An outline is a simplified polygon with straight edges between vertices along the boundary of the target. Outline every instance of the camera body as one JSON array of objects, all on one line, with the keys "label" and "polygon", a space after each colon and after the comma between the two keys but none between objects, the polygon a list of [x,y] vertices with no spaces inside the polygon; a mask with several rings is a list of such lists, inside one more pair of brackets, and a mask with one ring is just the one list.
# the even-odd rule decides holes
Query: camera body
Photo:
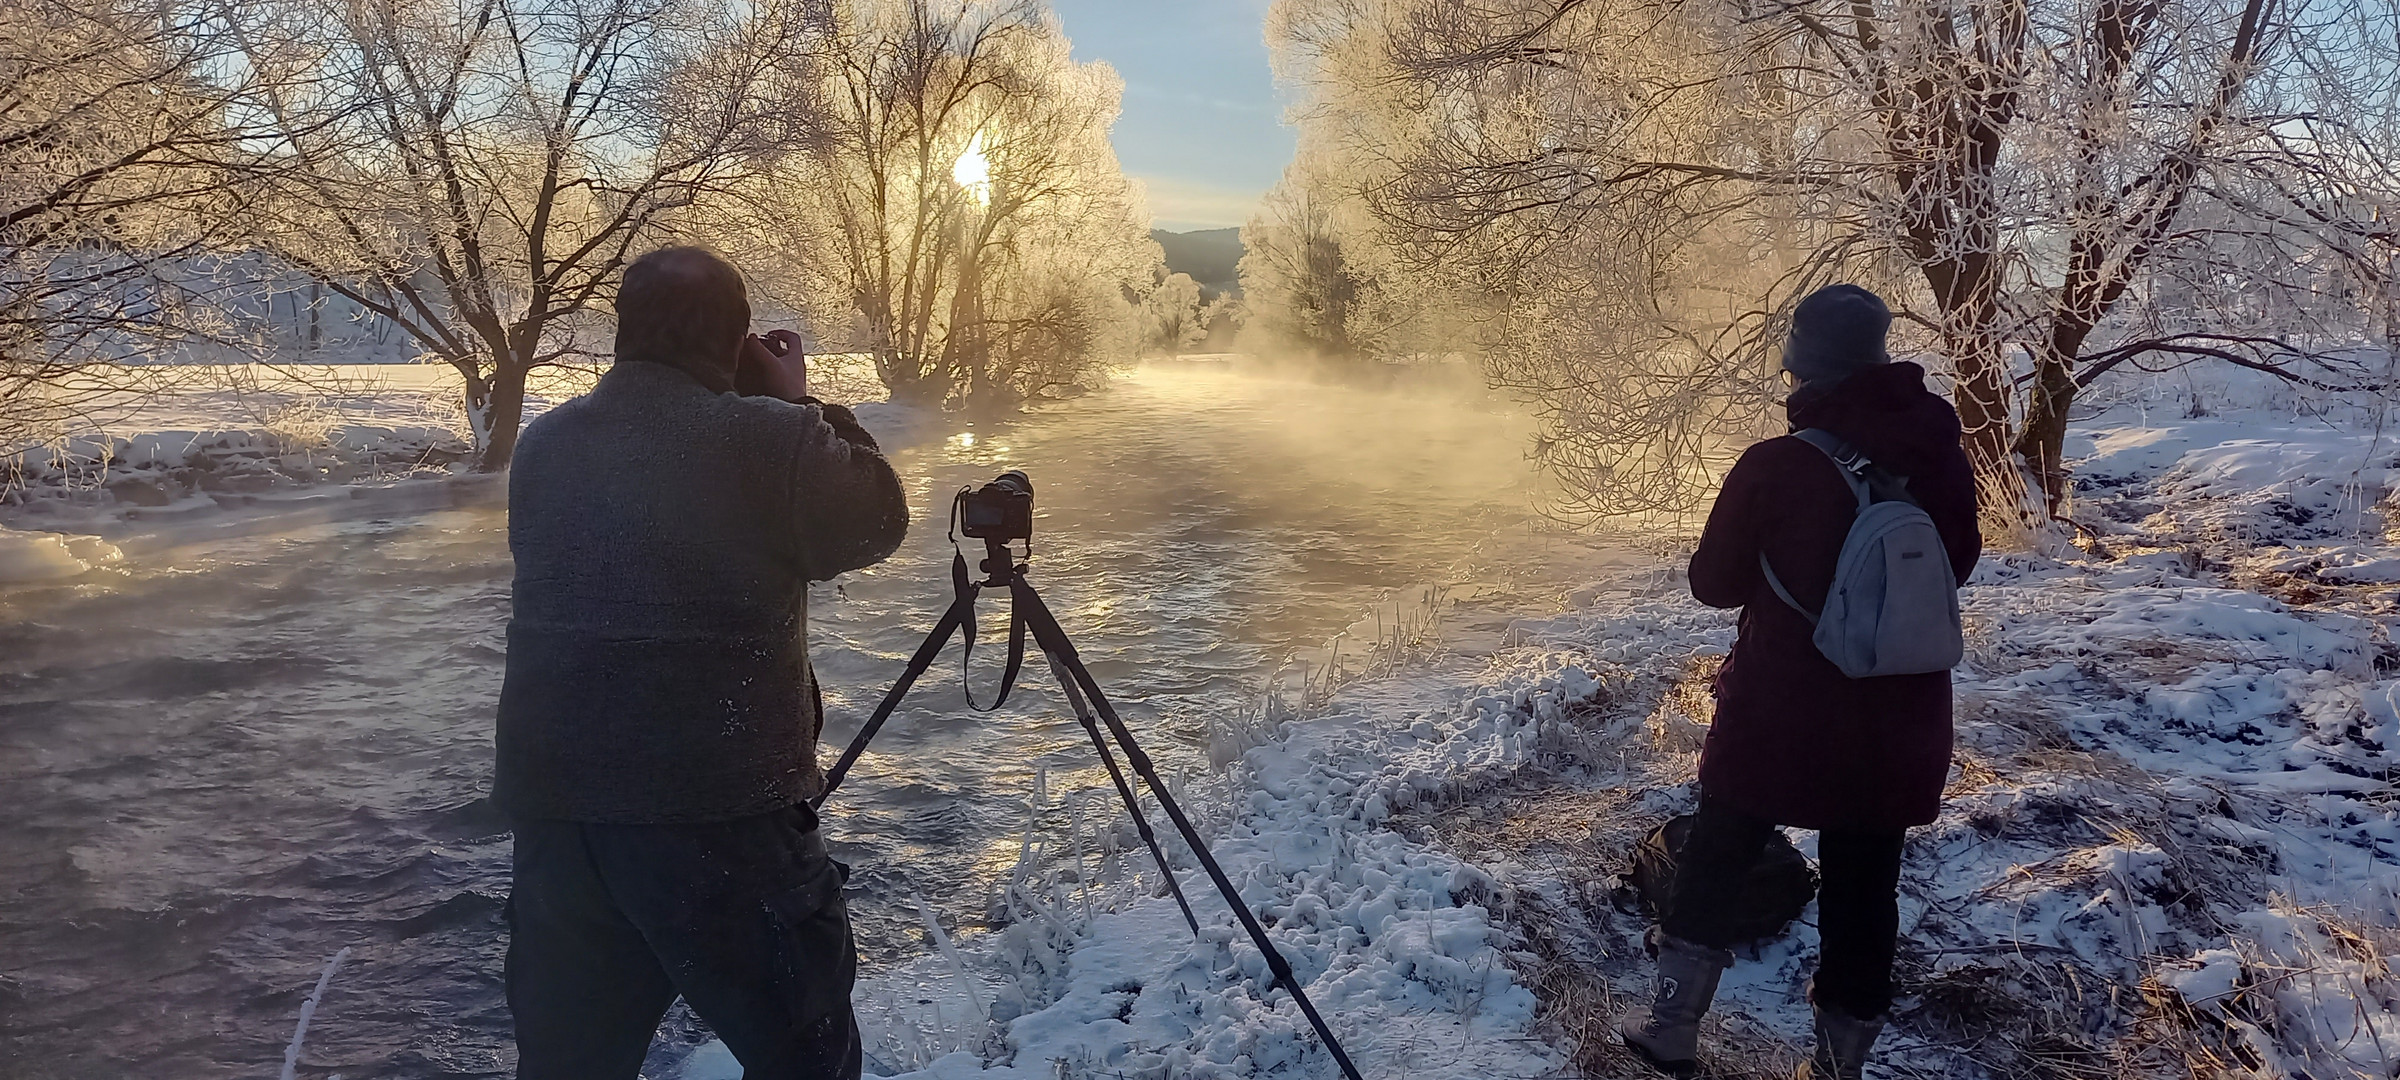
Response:
[{"label": "camera body", "polygon": [[1033,494],[1029,477],[1023,471],[1009,470],[979,488],[961,489],[955,507],[961,533],[968,537],[1005,542],[1030,539],[1032,531]]}]

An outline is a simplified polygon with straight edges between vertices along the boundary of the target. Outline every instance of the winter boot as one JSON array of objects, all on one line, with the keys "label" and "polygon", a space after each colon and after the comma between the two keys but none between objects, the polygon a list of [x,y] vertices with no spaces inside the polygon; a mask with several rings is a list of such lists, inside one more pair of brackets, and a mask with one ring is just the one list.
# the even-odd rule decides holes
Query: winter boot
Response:
[{"label": "winter boot", "polygon": [[1888,1016],[1879,1016],[1872,1019],[1858,1019],[1819,1004],[1812,1004],[1815,1020],[1815,1047],[1811,1057],[1798,1066],[1794,1080],[1860,1080],[1872,1045],[1888,1020]]},{"label": "winter boot", "polygon": [[1698,1026],[1711,1005],[1721,974],[1734,960],[1730,951],[1708,948],[1667,935],[1654,927],[1649,938],[1657,961],[1656,999],[1651,1006],[1634,1010],[1618,1026],[1625,1045],[1661,1071],[1686,1078],[1697,1071]]}]

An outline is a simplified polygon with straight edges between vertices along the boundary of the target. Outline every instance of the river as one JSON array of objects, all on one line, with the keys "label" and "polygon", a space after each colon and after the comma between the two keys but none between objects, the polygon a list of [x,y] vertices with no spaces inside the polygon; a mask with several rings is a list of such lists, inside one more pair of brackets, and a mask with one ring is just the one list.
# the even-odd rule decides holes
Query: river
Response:
[{"label": "river", "polygon": [[[16,1078],[259,1077],[277,1070],[298,1012],[327,957],[351,949],[311,1025],[302,1076],[504,1077],[512,1060],[501,983],[508,833],[487,802],[492,704],[499,684],[510,571],[502,509],[487,507],[303,527],[173,550],[59,584],[0,589],[0,1075]],[[1455,393],[1332,386],[1181,364],[1143,368],[1090,397],[893,450],[917,515],[910,541],[887,563],[815,588],[812,649],[828,694],[828,759],[870,710],[948,599],[948,496],[1007,467],[1031,473],[1038,503],[1032,576],[1127,720],[1168,768],[1205,769],[1206,720],[1254,704],[1270,678],[1320,660],[1337,634],[1356,658],[1377,605],[1418,606],[1429,583],[1452,586],[1442,629],[1451,647],[1486,644],[1510,611],[1545,610],[1604,552],[1540,518],[1523,417]],[[1107,783],[1042,672],[1000,713],[964,711],[954,645],[878,739],[827,814],[836,855],[856,867],[851,897],[869,967],[921,952],[913,895],[971,934],[994,881],[1014,862],[1039,773],[1051,795]],[[977,654],[978,689],[987,695],[1002,648],[996,597]],[[662,1054],[699,1037],[679,1014],[662,1037]]]}]

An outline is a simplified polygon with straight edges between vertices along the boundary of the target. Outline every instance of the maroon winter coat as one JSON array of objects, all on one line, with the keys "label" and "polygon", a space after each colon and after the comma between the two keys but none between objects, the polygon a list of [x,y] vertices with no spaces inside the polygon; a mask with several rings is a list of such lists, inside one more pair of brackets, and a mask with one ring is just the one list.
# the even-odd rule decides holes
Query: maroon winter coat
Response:
[{"label": "maroon winter coat", "polygon": [[[1717,710],[1702,753],[1699,779],[1711,797],[1778,824],[1806,828],[1894,830],[1935,820],[1953,749],[1950,673],[1848,679],[1813,645],[1811,621],[1775,595],[1758,566],[1762,549],[1794,597],[1820,611],[1858,503],[1828,456],[1796,438],[1780,437],[1750,446],[1727,477],[1688,571],[1694,596],[1711,607],[1742,607],[1737,641],[1717,682]],[[1981,550],[1972,471],[1960,445],[1960,423],[1950,403],[1926,389],[1921,367],[1897,362],[1866,369],[1819,396],[1803,390],[1788,406],[1793,428],[1823,428],[1862,450],[1885,469],[1909,479],[1909,491],[1934,520],[1961,582],[1972,571]]]}]

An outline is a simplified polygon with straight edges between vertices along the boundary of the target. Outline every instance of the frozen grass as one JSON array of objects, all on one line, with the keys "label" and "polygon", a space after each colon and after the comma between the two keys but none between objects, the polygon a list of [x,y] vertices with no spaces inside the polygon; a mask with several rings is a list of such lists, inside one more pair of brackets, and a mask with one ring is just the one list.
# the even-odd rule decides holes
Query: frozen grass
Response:
[{"label": "frozen grass", "polygon": [[1317,650],[1294,655],[1264,680],[1259,690],[1229,711],[1205,716],[1203,734],[1205,755],[1212,769],[1226,770],[1251,750],[1272,740],[1283,721],[1321,714],[1343,687],[1364,681],[1395,678],[1437,662],[1444,654],[1443,613],[1450,605],[1450,588],[1436,583],[1404,590]]},{"label": "frozen grass", "polygon": [[[1959,683],[1957,764],[1942,820],[1913,833],[1903,880],[1902,997],[1873,1076],[1943,1078],[2387,1078],[2400,1074],[2400,985],[2388,967],[2400,940],[2400,701],[2392,479],[2398,466],[2367,405],[2234,407],[2212,392],[2208,409],[2126,399],[2078,426],[2085,552],[2003,542],[1967,594],[1971,652]],[[1466,696],[1514,701],[1541,730],[1536,752],[1515,769],[1456,772],[1391,826],[1515,886],[1513,902],[1492,909],[1515,939],[1507,959],[1542,999],[1540,1032],[1572,1055],[1571,1076],[1642,1075],[1617,1045],[1610,1024],[1649,987],[1641,916],[1620,884],[1640,835],[1693,802],[1690,780],[1710,709],[1705,687],[1732,632],[1730,615],[1697,609],[1679,587],[1629,579],[1575,590],[1580,613],[1521,626],[1525,649],[1502,657]],[[1813,911],[1783,940],[1755,945],[1728,978],[1703,1056],[1711,1076],[1785,1076],[1809,1035],[1801,988],[1813,965]],[[1567,674],[1590,690],[1544,717],[1524,692]]]},{"label": "frozen grass", "polygon": [[[2384,961],[2396,938],[2391,922],[2354,909],[2297,906],[2261,878],[2260,854],[2210,835],[2224,818],[2172,792],[2174,786],[2103,751],[2086,750],[2059,724],[1972,697],[1953,797],[2074,787],[2071,800],[2032,800],[2005,821],[1969,804],[1914,839],[1906,880],[1899,1019],[1884,1044],[1892,1075],[1934,1077],[2388,1076],[2393,987]],[[1561,731],[1525,769],[1481,787],[1466,784],[1394,821],[1395,827],[1467,857],[1519,890],[1502,912],[1519,945],[1508,954],[1521,979],[1543,998],[1543,1031],[1572,1053],[1579,1076],[1639,1075],[1609,1025],[1647,990],[1640,917],[1620,884],[1640,835],[1688,803],[1693,751],[1683,726],[1702,714],[1714,659],[1705,655],[1604,680],[1570,731]],[[1805,1040],[1804,951],[1791,941],[1763,945],[1736,974],[1710,1027],[1705,1062],[1714,1077],[1787,1076]],[[1943,857],[1959,831],[2005,837],[2016,851],[2004,860]],[[2037,913],[2063,897],[2079,901],[2063,932],[1988,917],[2010,908]],[[2248,806],[2237,817],[2268,819],[2277,807]],[[2203,971],[2214,980],[2174,986],[2182,973]]]}]

